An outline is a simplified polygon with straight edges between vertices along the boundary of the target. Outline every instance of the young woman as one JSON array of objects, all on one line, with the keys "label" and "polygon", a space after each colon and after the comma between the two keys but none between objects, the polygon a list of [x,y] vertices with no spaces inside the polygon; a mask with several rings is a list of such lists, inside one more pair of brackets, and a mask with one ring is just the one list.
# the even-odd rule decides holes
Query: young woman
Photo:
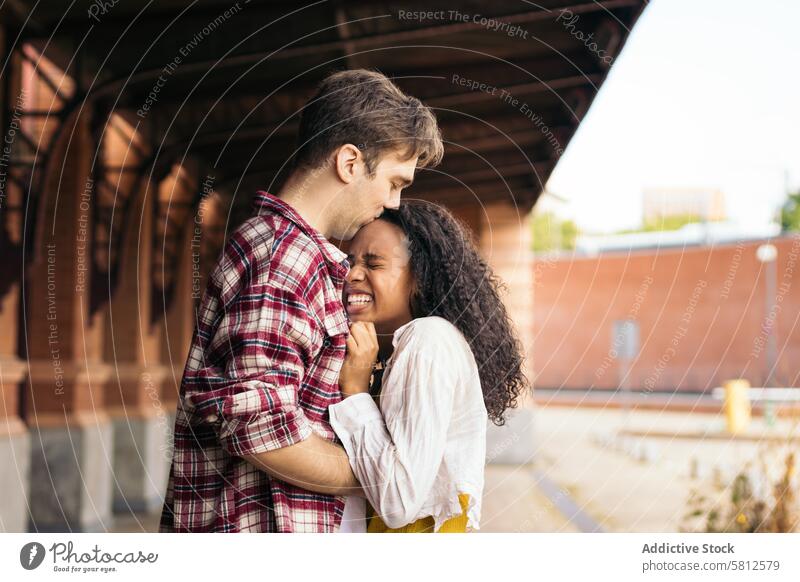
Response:
[{"label": "young woman", "polygon": [[[351,267],[344,290],[344,303],[352,323],[347,356],[339,381],[345,399],[329,408],[331,424],[344,445],[352,467],[367,496],[368,532],[426,532],[465,531],[479,526],[484,477],[487,418],[502,425],[504,413],[529,385],[521,370],[522,352],[498,292],[499,284],[456,219],[437,204],[414,202],[403,202],[398,210],[388,210],[378,219],[362,228],[351,242],[349,256]],[[357,531],[359,498],[348,498],[343,525],[347,531]]]}]

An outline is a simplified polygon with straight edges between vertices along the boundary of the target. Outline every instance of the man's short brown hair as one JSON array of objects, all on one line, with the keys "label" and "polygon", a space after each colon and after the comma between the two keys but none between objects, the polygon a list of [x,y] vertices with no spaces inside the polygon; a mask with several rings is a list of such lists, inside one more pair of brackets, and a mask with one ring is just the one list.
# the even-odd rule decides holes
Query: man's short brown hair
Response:
[{"label": "man's short brown hair", "polygon": [[433,167],[441,161],[443,154],[441,135],[433,112],[418,99],[405,94],[382,73],[360,69],[337,72],[325,78],[321,83],[317,92],[304,109],[301,116],[297,148],[293,160],[295,168],[315,168],[324,163],[334,150],[347,143],[355,145],[362,151],[368,171],[372,175],[380,157],[389,151],[398,150],[404,152],[408,159],[418,156],[417,167]]}]

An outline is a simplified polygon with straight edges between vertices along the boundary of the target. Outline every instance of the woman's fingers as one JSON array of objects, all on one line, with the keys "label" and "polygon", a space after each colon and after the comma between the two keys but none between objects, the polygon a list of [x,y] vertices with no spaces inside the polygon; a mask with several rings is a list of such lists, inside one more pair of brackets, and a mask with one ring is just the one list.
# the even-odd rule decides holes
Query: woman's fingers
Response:
[{"label": "woman's fingers", "polygon": [[371,347],[378,347],[378,341],[375,327],[373,322],[365,322],[365,331],[370,343]]},{"label": "woman's fingers", "polygon": [[366,355],[375,356],[378,349],[378,343],[375,328],[373,322],[354,322],[350,328],[350,333],[347,346],[352,352]]},{"label": "woman's fingers", "polygon": [[373,322],[356,322],[351,329],[351,331],[355,336],[360,346],[376,347],[378,344],[376,330]]},{"label": "woman's fingers", "polygon": [[365,327],[365,322],[356,322],[351,325],[350,331],[350,336],[354,338],[359,347],[365,347],[369,345],[369,333]]}]

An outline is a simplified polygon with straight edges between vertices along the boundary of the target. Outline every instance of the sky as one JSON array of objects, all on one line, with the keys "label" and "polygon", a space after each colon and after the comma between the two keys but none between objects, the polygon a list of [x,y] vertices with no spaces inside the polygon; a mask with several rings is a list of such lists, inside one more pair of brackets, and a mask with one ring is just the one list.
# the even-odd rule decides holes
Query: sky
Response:
[{"label": "sky", "polygon": [[574,220],[585,232],[611,232],[641,225],[642,193],[645,188],[717,188],[723,191],[728,219],[748,228],[770,224],[785,197],[787,184],[792,191],[800,188],[800,42],[796,27],[800,19],[800,0],[653,0],[641,15],[603,85],[548,182],[547,190],[567,201],[562,203],[545,196],[536,207]]}]

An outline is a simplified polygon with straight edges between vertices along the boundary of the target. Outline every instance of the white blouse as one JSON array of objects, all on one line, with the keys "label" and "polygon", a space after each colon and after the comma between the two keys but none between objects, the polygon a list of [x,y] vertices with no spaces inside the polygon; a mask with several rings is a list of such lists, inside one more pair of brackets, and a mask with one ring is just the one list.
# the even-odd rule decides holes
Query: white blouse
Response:
[{"label": "white blouse", "polygon": [[[365,393],[348,397],[329,407],[331,425],[342,442],[355,475],[361,483],[371,505],[389,528],[398,528],[427,516],[433,516],[436,530],[448,519],[463,513],[457,496],[461,493],[469,494],[467,527],[478,530],[484,481],[487,417],[477,366],[469,345],[458,329],[445,319],[438,317],[417,318],[397,329],[393,336],[394,351],[384,371],[379,409],[370,395]],[[341,531],[364,531],[365,506],[363,498],[348,497]]]}]

